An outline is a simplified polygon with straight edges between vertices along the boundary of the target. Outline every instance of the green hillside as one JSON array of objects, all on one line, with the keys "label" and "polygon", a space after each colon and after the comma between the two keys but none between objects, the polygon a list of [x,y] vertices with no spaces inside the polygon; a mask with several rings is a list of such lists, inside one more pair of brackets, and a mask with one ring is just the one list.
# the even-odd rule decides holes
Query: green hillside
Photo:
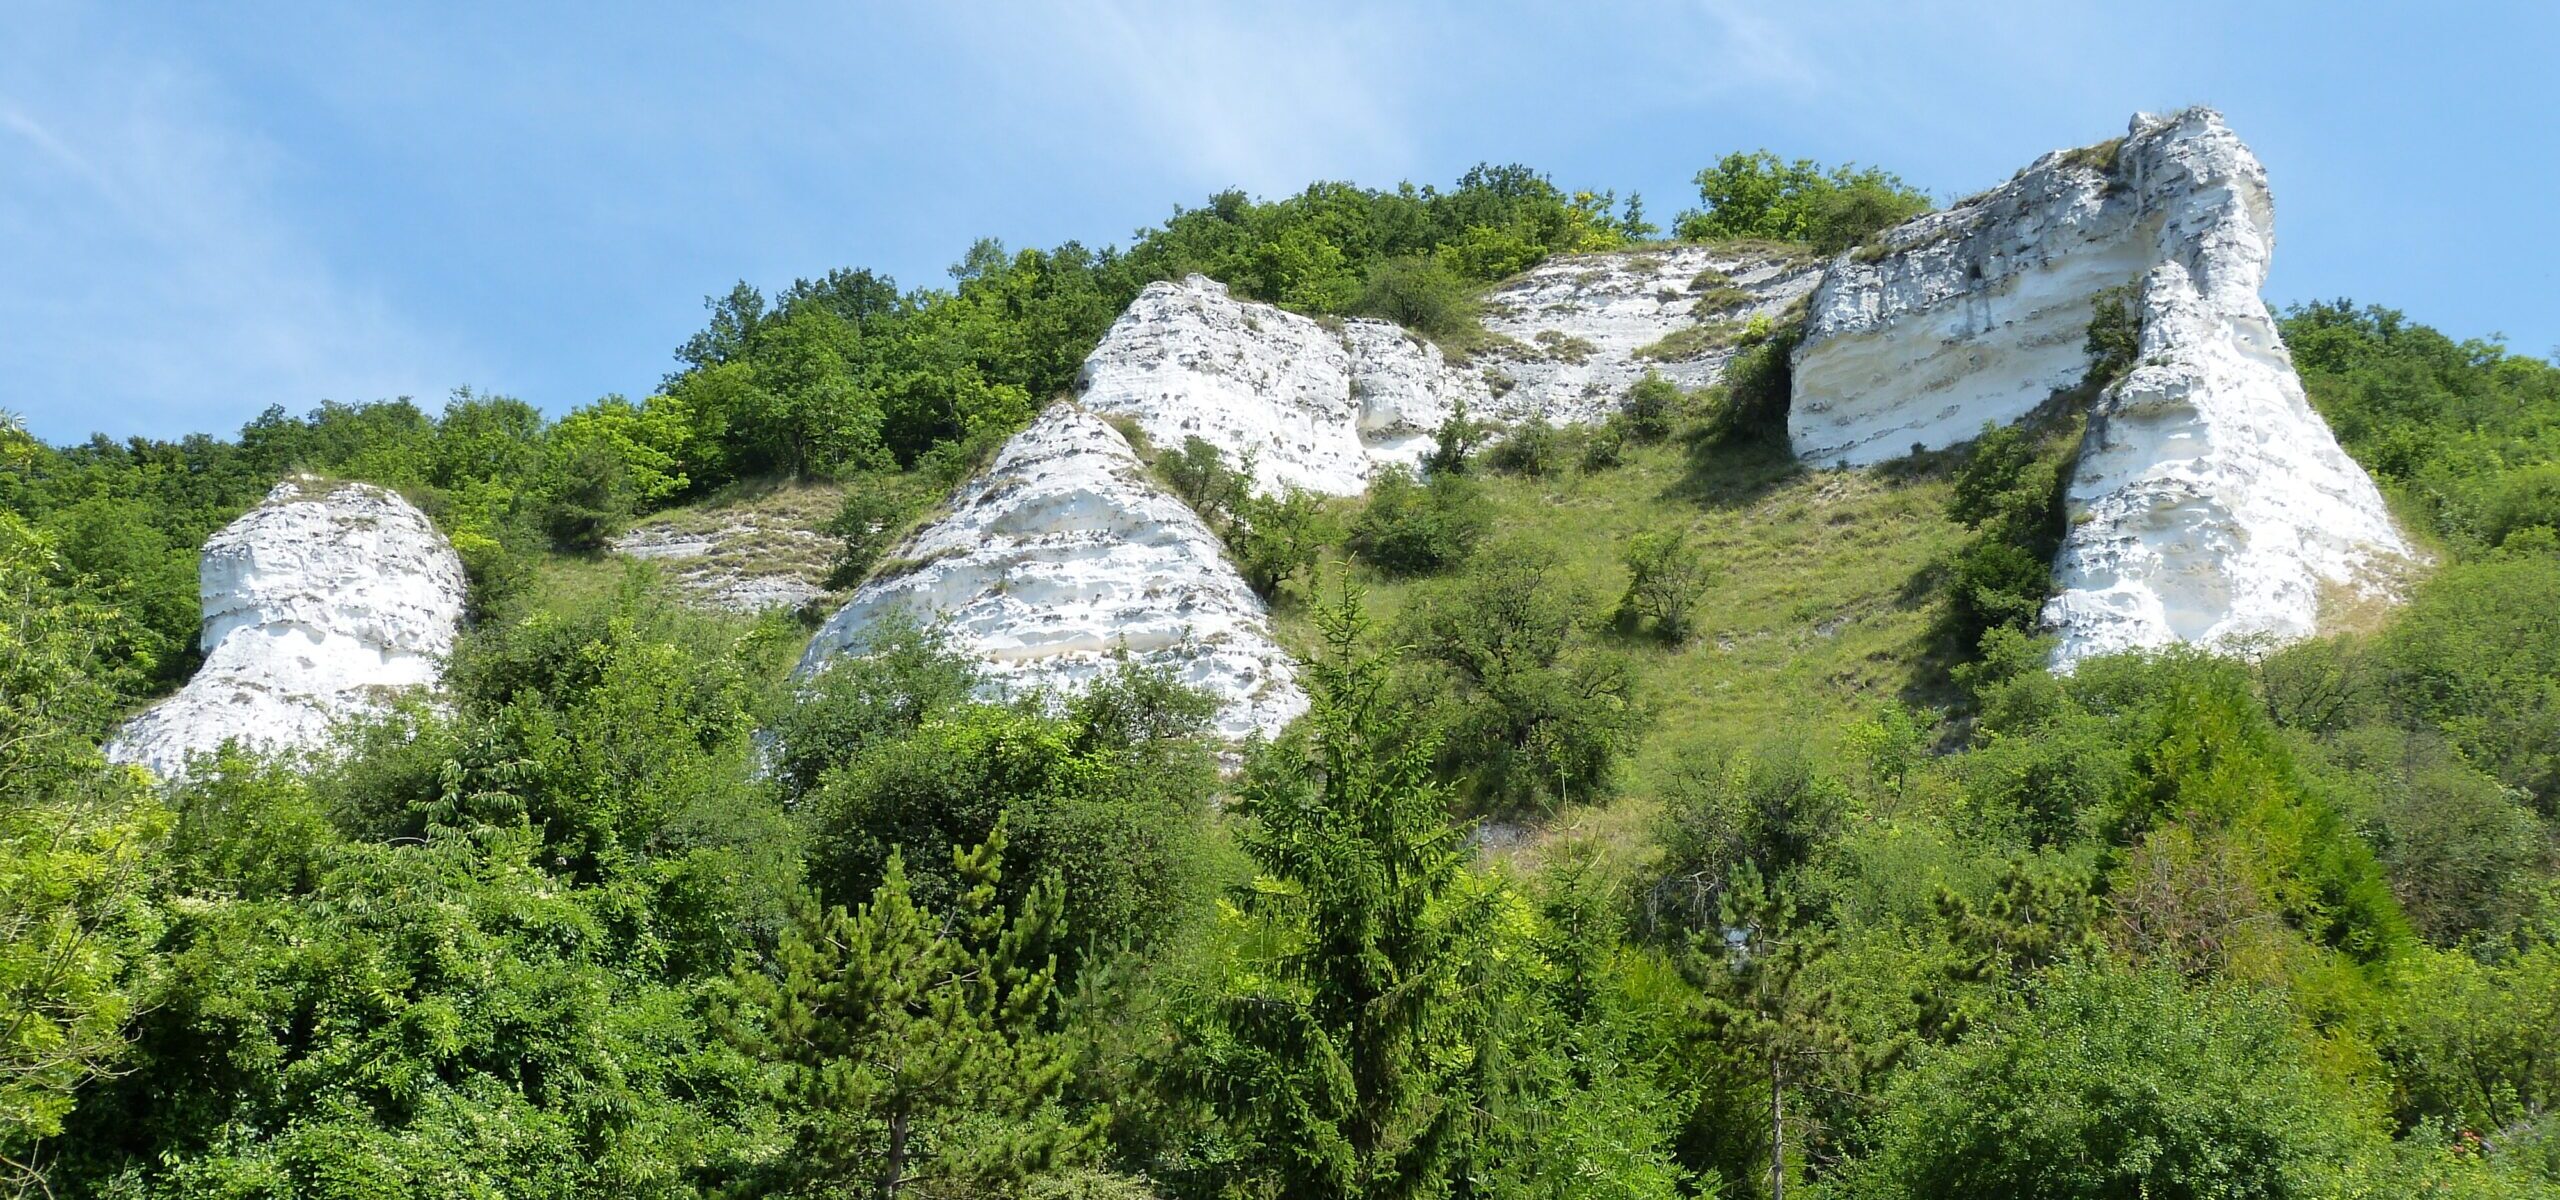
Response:
[{"label": "green hillside", "polygon": [[[564,413],[464,391],[435,416],[404,400],[265,414],[237,435],[54,446],[0,432],[0,1188],[99,1197],[829,1196],[1114,1198],[1379,1197],[2540,1197],[2560,1189],[2560,366],[2343,303],[2295,309],[2284,327],[2314,400],[2438,560],[2401,606],[2336,636],[2240,656],[2182,650],[2094,659],[2057,678],[2037,637],[2067,412],[1870,471],[1803,469],[1781,449],[1788,329],[1756,329],[1724,385],[1690,396],[1640,383],[1606,425],[1476,442],[1455,422],[1425,477],[1386,473],[1366,498],[1253,497],[1196,447],[1145,448],[1268,594],[1314,709],[1279,740],[1233,752],[1207,738],[1208,700],[1137,668],[1059,704],[978,700],[976,666],[925,629],[892,629],[808,682],[788,678],[824,601],[749,617],[704,604],[703,577],[770,574],[840,593],[1051,396],[1140,285],[1195,270],[1309,314],[1384,313],[1462,345],[1480,289],[1556,253],[1603,252],[1657,234],[1636,203],[1483,167],[1446,190],[1319,185],[1275,202],[1219,195],[1114,250],[973,248],[949,288],[905,291],[864,270],[721,297],[657,390]],[[194,670],[196,546],[295,469],[396,486],[434,517],[469,567],[472,609],[442,697],[366,721],[308,760],[225,752],[166,790],[101,758],[103,738]],[[1889,174],[1726,157],[1675,233],[1851,247],[1926,203]],[[653,564],[605,550],[634,531],[718,546]]]}]

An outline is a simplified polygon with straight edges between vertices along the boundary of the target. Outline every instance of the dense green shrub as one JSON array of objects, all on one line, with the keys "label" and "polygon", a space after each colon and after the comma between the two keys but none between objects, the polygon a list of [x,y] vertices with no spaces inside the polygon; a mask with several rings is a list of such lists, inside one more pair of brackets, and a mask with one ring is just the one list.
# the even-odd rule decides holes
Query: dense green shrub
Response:
[{"label": "dense green shrub", "polygon": [[1463,337],[1477,327],[1476,305],[1468,282],[1439,259],[1414,256],[1385,260],[1372,269],[1354,308],[1359,314],[1384,318],[1435,338]]},{"label": "dense green shrub", "polygon": [[1642,711],[1633,694],[1633,672],[1622,657],[1591,645],[1583,628],[1589,601],[1563,579],[1551,554],[1525,545],[1495,545],[1459,576],[1429,587],[1408,610],[1402,638],[1422,661],[1440,668],[1445,682],[1434,682],[1443,732],[1441,763],[1465,795],[1483,807],[1551,807],[1604,795],[1641,725]]},{"label": "dense green shrub", "polygon": [[2465,554],[2493,547],[2524,531],[2550,527],[2549,467],[2560,460],[2560,364],[2510,352],[2496,341],[2457,341],[2394,310],[2342,301],[2296,306],[2285,315],[2283,329],[2306,389],[2347,450],[2426,527]]},{"label": "dense green shrub", "polygon": [[1825,255],[1840,252],[1877,232],[1932,209],[1930,199],[1889,172],[1846,164],[1825,170],[1811,160],[1784,161],[1765,150],[1750,153],[1734,152],[1699,172],[1695,179],[1704,208],[1680,213],[1674,231],[1684,239],[1758,238],[1809,243]]},{"label": "dense green shrub", "polygon": [[1653,834],[1664,856],[1646,896],[1646,919],[1658,929],[1678,937],[1705,927],[1715,915],[1727,883],[1745,866],[1758,877],[1780,885],[1830,843],[1847,815],[1851,798],[1847,789],[1810,757],[1787,742],[1775,741],[1759,747],[1693,749],[1678,761],[1662,789],[1663,805]]},{"label": "dense green shrub", "polygon": [[1701,553],[1687,542],[1685,529],[1639,533],[1631,537],[1623,557],[1630,580],[1613,613],[1618,626],[1631,631],[1648,627],[1653,636],[1677,644],[1691,634],[1691,611],[1702,597],[1712,574]]},{"label": "dense green shrub", "polygon": [[859,899],[881,885],[892,858],[904,851],[916,902],[933,907],[958,902],[963,884],[944,861],[926,858],[926,847],[985,841],[1001,819],[1008,824],[1003,901],[1020,904],[1032,882],[1054,875],[1066,883],[1066,925],[1079,945],[1105,946],[1160,937],[1172,926],[1203,882],[1199,838],[1216,775],[1201,735],[1210,710],[1142,669],[1129,666],[1068,712],[1054,717],[1029,706],[970,703],[944,707],[908,731],[872,733],[854,744],[840,766],[824,771],[801,806],[809,826],[808,879],[829,904]]},{"label": "dense green shrub", "polygon": [[1506,429],[1483,454],[1485,465],[1496,471],[1533,477],[1547,476],[1563,468],[1564,434],[1542,417],[1534,416]]},{"label": "dense green shrub", "polygon": [[1987,423],[1958,472],[1948,514],[1972,531],[1951,562],[1949,620],[1955,642],[1972,648],[1992,629],[2033,632],[2052,588],[2051,563],[2063,536],[2061,492],[2073,438],[2069,429],[2056,434],[2029,423],[1995,427]]},{"label": "dense green shrub", "polygon": [[1675,382],[1649,369],[1627,392],[1621,400],[1617,414],[1626,435],[1642,444],[1657,441],[1671,434],[1681,417],[1686,397]]},{"label": "dense green shrub", "polygon": [[1388,466],[1373,476],[1368,503],[1349,525],[1348,547],[1363,559],[1389,574],[1416,575],[1449,570],[1468,560],[1490,529],[1491,517],[1476,483],[1463,474],[1437,471],[1423,482],[1401,467]]},{"label": "dense green shrub", "polygon": [[1878,1151],[1857,1174],[1854,1195],[1877,1197],[1980,1197],[1986,1200],[2061,1200],[2139,1195],[2268,1198],[2383,1194],[2373,1178],[2384,1168],[2382,1139],[2353,1102],[2321,1076],[2291,1019],[2273,998],[2229,988],[2186,989],[2172,976],[2075,966],[2053,973],[2036,992],[2036,1001],[1951,1049],[1928,1053],[1893,1089]]},{"label": "dense green shrub", "polygon": [[1788,437],[1787,421],[1792,399],[1792,353],[1802,337],[1801,323],[1778,327],[1757,317],[1741,336],[1741,347],[1726,365],[1722,380],[1707,393],[1696,435],[1706,445],[1754,442],[1783,445]]}]

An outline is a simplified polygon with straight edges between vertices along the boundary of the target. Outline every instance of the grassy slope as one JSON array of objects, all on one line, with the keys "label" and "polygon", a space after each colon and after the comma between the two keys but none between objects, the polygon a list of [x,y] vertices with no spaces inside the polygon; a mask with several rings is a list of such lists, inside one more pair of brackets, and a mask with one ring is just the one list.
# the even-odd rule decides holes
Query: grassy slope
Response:
[{"label": "grassy slope", "polygon": [[[655,568],[678,586],[697,580],[707,587],[721,579],[790,576],[818,583],[826,577],[836,542],[821,532],[841,506],[844,486],[828,481],[767,480],[736,484],[695,502],[648,514],[633,523],[632,531],[707,535],[717,543],[711,553],[699,557],[657,560]],[[554,607],[609,591],[630,567],[632,560],[616,555],[552,555],[545,561],[540,592],[544,604]]]},{"label": "grassy slope", "polygon": [[[1942,473],[1888,479],[1888,473],[1803,469],[1781,450],[1711,451],[1694,458],[1680,445],[1631,448],[1622,466],[1593,474],[1570,469],[1543,480],[1490,474],[1483,478],[1497,516],[1491,554],[1507,543],[1541,546],[1557,555],[1567,584],[1581,593],[1596,626],[1614,605],[1628,578],[1619,556],[1629,535],[1642,531],[1684,526],[1715,569],[1693,640],[1674,649],[1645,638],[1617,641],[1638,663],[1641,696],[1654,718],[1623,777],[1619,798],[1593,809],[1560,813],[1549,825],[1552,833],[1590,833],[1619,846],[1653,808],[1652,794],[1666,769],[1686,747],[1794,736],[1827,738],[1887,697],[1925,704],[1937,699],[1928,660],[1943,599],[1932,574],[1962,534],[1943,514],[1950,486]],[[1328,569],[1366,588],[1372,615],[1388,628],[1415,586],[1354,565]],[[1307,606],[1292,596],[1276,612],[1282,640],[1303,655],[1317,642]]]}]

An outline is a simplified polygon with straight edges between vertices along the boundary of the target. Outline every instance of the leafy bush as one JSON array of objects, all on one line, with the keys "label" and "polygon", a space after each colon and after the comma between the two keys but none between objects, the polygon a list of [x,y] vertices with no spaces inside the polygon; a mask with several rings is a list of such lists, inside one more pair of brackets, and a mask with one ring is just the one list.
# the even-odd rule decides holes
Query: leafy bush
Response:
[{"label": "leafy bush", "polygon": [[[1465,337],[1477,328],[1477,307],[1468,281],[1436,257],[1409,256],[1383,261],[1371,271],[1354,309],[1360,314],[1384,318],[1434,338]],[[1511,268],[1482,278],[1502,278],[1518,268]]]},{"label": "leafy bush", "polygon": [[1631,385],[1621,401],[1616,415],[1623,420],[1623,428],[1627,436],[1641,443],[1650,443],[1669,436],[1679,419],[1687,397],[1675,382],[1649,369],[1636,383]]},{"label": "leafy bush", "polygon": [[1563,438],[1557,428],[1542,417],[1534,416],[1505,430],[1484,454],[1486,465],[1499,472],[1536,477],[1552,474],[1562,467]]},{"label": "leafy bush", "polygon": [[2131,370],[2139,357],[2140,339],[2139,285],[2125,285],[2101,291],[2092,301],[2092,317],[2086,333],[2084,347],[2090,361],[2085,386],[2093,390],[2110,386]]},{"label": "leafy bush", "polygon": [[1589,431],[1582,443],[1579,465],[1584,472],[1596,472],[1613,469],[1623,464],[1626,444],[1629,439],[1626,420],[1614,415]]},{"label": "leafy bush", "polygon": [[1679,759],[1662,789],[1662,806],[1653,835],[1665,854],[1646,898],[1646,916],[1658,931],[1678,936],[1706,927],[1717,914],[1726,884],[1745,866],[1758,877],[1780,884],[1833,839],[1847,814],[1850,797],[1846,788],[1800,750],[1782,741],[1758,747],[1692,750]]},{"label": "leafy bush", "polygon": [[1704,208],[1680,213],[1673,228],[1683,239],[1756,238],[1809,243],[1825,255],[1839,252],[1892,225],[1931,210],[1930,199],[1889,172],[1846,164],[1825,170],[1810,160],[1783,161],[1766,150],[1728,155],[1695,176]]},{"label": "leafy bush", "polygon": [[1436,472],[1420,483],[1404,468],[1389,465],[1373,476],[1368,502],[1350,524],[1348,542],[1353,553],[1389,574],[1417,575],[1449,570],[1468,560],[1490,529],[1492,516],[1474,480],[1455,472]]},{"label": "leafy bush", "polygon": [[1202,882],[1198,840],[1217,775],[1199,736],[1206,722],[1204,705],[1165,706],[1165,686],[1123,680],[1095,685],[1140,690],[1125,701],[1087,701],[1059,717],[1027,707],[967,703],[943,708],[909,732],[864,736],[803,802],[810,828],[809,879],[829,903],[865,896],[882,884],[893,856],[906,851],[914,897],[927,906],[958,902],[963,883],[947,866],[921,857],[921,848],[984,840],[1001,820],[1007,823],[1005,903],[1021,903],[1031,882],[1054,874],[1065,882],[1068,926],[1084,944],[1146,943],[1170,930]]},{"label": "leafy bush", "polygon": [[1545,806],[1594,799],[1606,790],[1642,721],[1630,666],[1620,656],[1591,647],[1579,626],[1587,601],[1562,579],[1553,555],[1529,546],[1503,545],[1479,557],[1464,575],[1420,592],[1408,611],[1403,636],[1421,661],[1441,670],[1426,686],[1441,698],[1442,764],[1468,797],[1487,807]]},{"label": "leafy bush", "polygon": [[1467,470],[1492,433],[1494,428],[1488,423],[1471,419],[1462,400],[1454,405],[1451,412],[1435,430],[1434,447],[1425,457],[1421,466],[1431,475],[1458,474]]},{"label": "leafy bush", "polygon": [[2049,976],[2030,1004],[1949,1050],[1929,1053],[1892,1088],[1878,1151],[1857,1174],[1856,1195],[1878,1198],[1964,1196],[1996,1200],[2063,1200],[2137,1195],[2283,1198],[2338,1195],[2386,1167],[2382,1138],[2353,1102],[2321,1077],[2291,1018],[2270,998],[2225,987],[2188,991],[2173,976],[2071,966]]},{"label": "leafy bush", "polygon": [[1706,588],[1711,573],[1701,553],[1687,543],[1685,529],[1638,533],[1629,540],[1623,559],[1630,579],[1613,617],[1622,628],[1633,630],[1649,625],[1654,636],[1672,644],[1685,640],[1691,631],[1690,613]]},{"label": "leafy bush", "polygon": [[2072,437],[2051,435],[2028,425],[1985,426],[1957,475],[1947,514],[1972,532],[1951,563],[1949,620],[1956,642],[1972,648],[1992,629],[2033,632],[2052,587],[2051,562],[2063,535],[2061,494]]},{"label": "leafy bush", "polygon": [[795,804],[818,786],[826,772],[848,764],[871,743],[907,736],[932,717],[968,703],[981,682],[976,662],[950,648],[940,632],[894,615],[866,627],[860,639],[801,682],[792,703],[778,705],[769,726],[771,766],[788,802]]},{"label": "leafy bush", "polygon": [[1286,487],[1277,498],[1248,495],[1224,535],[1231,555],[1250,587],[1267,599],[1276,597],[1287,582],[1314,568],[1324,547],[1340,540],[1343,531],[1322,497],[1298,488]]},{"label": "leafy bush", "polygon": [[1153,467],[1167,487],[1215,530],[1232,521],[1240,507],[1252,493],[1253,465],[1249,454],[1245,460],[1230,467],[1219,447],[1197,436],[1190,436],[1177,448],[1161,453]]},{"label": "leafy bush", "polygon": [[841,504],[824,529],[837,543],[826,582],[831,589],[857,585],[905,533],[909,526],[930,502],[930,494],[915,475],[886,472],[859,472],[848,480]]},{"label": "leafy bush", "polygon": [[1726,365],[1723,378],[1710,393],[1697,437],[1708,445],[1756,441],[1783,445],[1787,438],[1787,421],[1792,399],[1792,353],[1802,337],[1801,323],[1776,328],[1764,318],[1756,318],[1742,336],[1743,346]]}]

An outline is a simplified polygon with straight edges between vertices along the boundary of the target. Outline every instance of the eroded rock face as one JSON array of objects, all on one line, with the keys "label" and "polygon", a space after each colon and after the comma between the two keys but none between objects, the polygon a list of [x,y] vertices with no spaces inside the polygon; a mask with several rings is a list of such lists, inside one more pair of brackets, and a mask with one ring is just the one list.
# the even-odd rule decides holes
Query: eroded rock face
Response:
[{"label": "eroded rock face", "polygon": [[1680,247],[1570,256],[1549,262],[1487,294],[1484,323],[1493,340],[1468,363],[1451,362],[1437,346],[1388,322],[1360,319],[1322,322],[1230,295],[1225,285],[1201,276],[1149,285],[1118,320],[1083,366],[1080,402],[1092,413],[1134,420],[1157,447],[1171,449],[1196,435],[1237,461],[1252,456],[1257,485],[1268,492],[1291,486],[1336,495],[1359,494],[1381,463],[1415,464],[1432,446],[1434,433],[1460,403],[1475,417],[1508,424],[1535,417],[1566,424],[1601,420],[1649,369],[1691,388],[1715,381],[1734,352],[1731,336],[1696,338],[1665,350],[1664,338],[1702,324],[1729,334],[1757,314],[1777,318],[1813,290],[1819,266],[1781,252],[1721,246]]},{"label": "eroded rock face", "polygon": [[2308,401],[2254,286],[2237,312],[2232,297],[2209,297],[2183,262],[2156,266],[2143,283],[2141,364],[2103,395],[2093,415],[2065,496],[2071,524],[2056,564],[2057,593],[2044,610],[2044,622],[2059,634],[2055,663],[2065,669],[2083,657],[2178,642],[2220,646],[2263,635],[2285,641],[2317,633],[2328,607],[2398,597],[2398,579],[2416,554],[2398,533],[2372,480],[2344,453]]},{"label": "eroded rock face", "polygon": [[1378,462],[1417,460],[1456,401],[1481,402],[1483,386],[1447,368],[1438,349],[1386,322],[1348,321],[1338,330],[1270,305],[1236,300],[1221,283],[1196,274],[1180,282],[1160,282],[1143,289],[1089,357],[1080,372],[1080,403],[1092,414],[1133,419],[1157,447],[1174,448],[1195,435],[1220,448],[1234,462],[1251,456],[1257,484],[1269,491],[1291,486],[1331,494],[1358,494]]},{"label": "eroded rock face", "polygon": [[[1508,382],[1496,388],[1503,394],[1483,411],[1499,420],[1521,420],[1536,416],[1561,424],[1596,422],[1609,414],[1631,386],[1650,369],[1689,389],[1718,381],[1736,349],[1730,333],[1758,315],[1777,321],[1811,294],[1822,275],[1820,264],[1782,248],[1752,249],[1732,245],[1692,244],[1645,250],[1563,256],[1550,260],[1495,289],[1486,296],[1484,322],[1488,331],[1510,340],[1479,355],[1480,371]],[[1726,337],[1696,337],[1684,348],[1676,336],[1693,329]]]},{"label": "eroded rock face", "polygon": [[944,515],[921,528],[890,555],[901,566],[865,583],[815,636],[800,666],[807,673],[863,642],[866,630],[893,611],[945,629],[957,647],[984,660],[991,688],[1009,694],[1074,692],[1116,666],[1116,656],[1163,667],[1221,701],[1217,730],[1230,738],[1275,732],[1307,707],[1290,658],[1271,638],[1265,607],[1225,557],[1218,540],[1189,508],[1154,484],[1126,439],[1108,423],[1072,404],[1059,402],[1005,444],[987,470],[956,490]]},{"label": "eroded rock face", "polygon": [[106,749],[111,760],[141,764],[166,779],[181,774],[190,755],[212,752],[230,739],[269,752],[322,747],[335,723],[379,706],[402,690],[435,684],[456,636],[465,601],[464,569],[449,544],[422,513],[392,492],[377,487],[297,478],[279,483],[258,506],[208,539],[199,563],[204,664],[184,688],[132,719]]},{"label": "eroded rock face", "polygon": [[2046,155],[2001,187],[1883,234],[1883,253],[1853,252],[1835,261],[1816,295],[1795,368],[1790,430],[1798,455],[1815,464],[1868,464],[1973,438],[1985,424],[2010,424],[2087,378],[2086,332],[2100,294],[2120,287],[2140,314],[2140,366],[2097,398],[2065,497],[2070,526],[2045,620],[2060,636],[2058,667],[2098,653],[2184,641],[2219,645],[2250,635],[2300,636],[2316,630],[2324,604],[2391,594],[2393,567],[2411,556],[2374,486],[2309,407],[2261,293],[2272,245],[2272,204],[2262,166],[2213,111],[2196,108],[2164,118],[2138,117],[2120,143]]}]

